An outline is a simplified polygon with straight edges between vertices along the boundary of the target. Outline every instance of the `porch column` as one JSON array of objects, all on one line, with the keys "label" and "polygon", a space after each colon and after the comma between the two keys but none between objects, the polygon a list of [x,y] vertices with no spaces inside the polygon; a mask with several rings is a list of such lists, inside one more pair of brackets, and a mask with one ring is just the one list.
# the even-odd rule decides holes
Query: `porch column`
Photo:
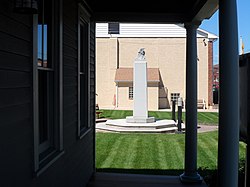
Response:
[{"label": "porch column", "polygon": [[186,49],[186,114],[185,129],[186,127],[185,134],[185,164],[184,173],[180,177],[181,181],[187,183],[197,183],[202,181],[201,177],[197,171],[197,29],[201,22],[192,22],[190,23],[186,23],[185,26],[187,32]]},{"label": "porch column", "polygon": [[223,187],[238,187],[238,166],[239,144],[239,60],[238,41],[237,18],[237,9],[236,0],[220,0],[219,3],[219,63],[220,68],[219,71],[220,78],[219,121],[219,131],[218,154],[218,186]]}]

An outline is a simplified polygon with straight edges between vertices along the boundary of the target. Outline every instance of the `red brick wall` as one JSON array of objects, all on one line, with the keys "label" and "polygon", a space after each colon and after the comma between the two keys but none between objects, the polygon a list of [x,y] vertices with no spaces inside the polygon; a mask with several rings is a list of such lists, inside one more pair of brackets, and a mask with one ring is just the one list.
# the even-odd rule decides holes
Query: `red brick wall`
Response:
[{"label": "red brick wall", "polygon": [[213,43],[214,42],[210,41],[208,43],[208,106],[211,106],[213,102],[213,90],[212,92],[213,86]]}]

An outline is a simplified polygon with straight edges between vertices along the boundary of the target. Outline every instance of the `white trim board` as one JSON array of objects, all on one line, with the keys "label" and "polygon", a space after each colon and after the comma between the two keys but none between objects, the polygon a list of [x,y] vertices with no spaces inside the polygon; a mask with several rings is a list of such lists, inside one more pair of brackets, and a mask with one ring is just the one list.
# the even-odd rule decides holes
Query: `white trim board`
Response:
[{"label": "white trim board", "polygon": [[[128,23],[120,23],[120,34],[108,34],[108,23],[96,23],[96,37],[125,37],[131,37],[131,38],[135,37],[139,37],[143,38],[148,37],[157,37],[178,38],[185,38],[186,36],[186,29],[185,29],[183,24],[148,24]],[[198,29],[197,33],[197,37],[202,38],[207,38],[211,40],[217,40],[218,38],[219,37],[209,32],[202,29]]]}]

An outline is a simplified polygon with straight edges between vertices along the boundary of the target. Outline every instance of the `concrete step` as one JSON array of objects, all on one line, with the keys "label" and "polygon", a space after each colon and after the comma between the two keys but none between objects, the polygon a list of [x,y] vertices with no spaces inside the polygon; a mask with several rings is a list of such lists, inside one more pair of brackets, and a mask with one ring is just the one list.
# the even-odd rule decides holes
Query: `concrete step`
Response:
[{"label": "concrete step", "polygon": [[99,130],[107,131],[112,132],[117,132],[130,133],[134,132],[135,133],[154,133],[175,132],[177,129],[177,127],[172,127],[158,128],[160,129],[154,128],[147,128],[139,127],[141,128],[133,127],[125,127],[113,126],[107,125],[104,123],[100,123],[96,124],[96,129]]},{"label": "concrete step", "polygon": [[[112,132],[116,132],[133,133],[131,132],[138,133],[172,133],[178,130],[176,121],[170,120],[157,120],[156,122],[152,123],[128,123],[127,124],[126,119],[118,119],[116,120],[108,120],[105,122],[96,123],[96,129],[100,131]],[[183,123],[182,125],[182,129],[185,129],[185,125]]]},{"label": "concrete step", "polygon": [[156,122],[150,123],[128,123],[127,124],[126,119],[118,119],[114,120],[107,120],[106,123],[107,126],[123,127],[128,128],[137,128],[154,129],[159,129],[163,128],[176,127],[177,124],[176,123],[174,120],[157,120]]}]

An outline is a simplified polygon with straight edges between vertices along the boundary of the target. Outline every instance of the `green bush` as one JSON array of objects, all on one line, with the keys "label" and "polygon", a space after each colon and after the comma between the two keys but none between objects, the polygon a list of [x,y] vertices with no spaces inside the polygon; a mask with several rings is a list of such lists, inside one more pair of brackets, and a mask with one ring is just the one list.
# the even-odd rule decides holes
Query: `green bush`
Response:
[{"label": "green bush", "polygon": [[[204,180],[208,186],[209,187],[219,187],[218,184],[218,171],[217,169],[213,170],[209,170],[208,168],[199,168],[198,170],[202,177],[203,175],[204,179]],[[239,161],[239,165],[238,182],[238,187],[244,187],[245,173],[245,159],[242,159],[242,157]]]}]

